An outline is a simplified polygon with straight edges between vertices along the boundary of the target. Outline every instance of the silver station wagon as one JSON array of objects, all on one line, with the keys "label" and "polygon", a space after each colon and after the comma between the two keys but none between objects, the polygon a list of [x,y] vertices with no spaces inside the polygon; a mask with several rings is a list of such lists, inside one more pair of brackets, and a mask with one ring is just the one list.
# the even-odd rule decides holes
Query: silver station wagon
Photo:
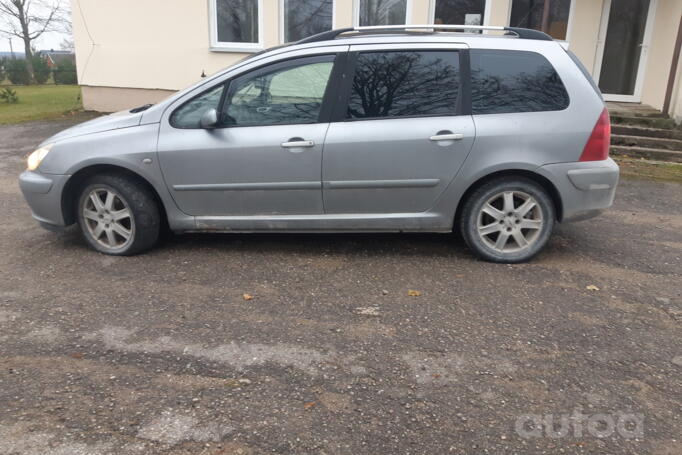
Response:
[{"label": "silver station wagon", "polygon": [[248,232],[275,231],[300,232],[460,232],[470,248],[482,258],[500,263],[529,260],[545,246],[556,222],[587,218],[612,205],[619,174],[618,166],[608,156],[611,124],[600,92],[577,58],[560,43],[538,31],[505,27],[411,25],[349,28],[330,31],[257,54],[157,104],[110,115],[67,129],[45,141],[28,158],[28,168],[20,177],[20,185],[35,217],[44,227],[57,228],[77,223],[90,246],[105,254],[130,255],[152,248],[164,227],[176,232],[201,231]]}]

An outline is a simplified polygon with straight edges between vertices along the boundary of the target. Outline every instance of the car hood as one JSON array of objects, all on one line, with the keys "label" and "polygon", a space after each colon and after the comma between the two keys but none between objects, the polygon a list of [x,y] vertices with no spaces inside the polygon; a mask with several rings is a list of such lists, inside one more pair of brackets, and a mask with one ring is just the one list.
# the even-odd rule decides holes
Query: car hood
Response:
[{"label": "car hood", "polygon": [[132,113],[126,110],[93,119],[66,129],[47,139],[41,145],[49,143],[54,143],[68,138],[118,129],[132,127],[140,125],[142,117],[142,113]]}]

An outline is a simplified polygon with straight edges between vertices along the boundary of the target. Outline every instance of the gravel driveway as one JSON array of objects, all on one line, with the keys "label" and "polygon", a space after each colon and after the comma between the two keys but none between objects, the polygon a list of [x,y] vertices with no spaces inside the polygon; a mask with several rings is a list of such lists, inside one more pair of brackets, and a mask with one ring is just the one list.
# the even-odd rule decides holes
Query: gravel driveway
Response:
[{"label": "gravel driveway", "polygon": [[69,124],[50,122],[0,128],[0,284],[0,454],[349,454],[584,453],[681,454],[682,444],[682,185],[630,180],[622,182],[615,207],[599,219],[559,226],[547,249],[533,263],[510,266],[478,262],[454,235],[181,235],[145,255],[121,259],[91,252],[74,232],[58,234],[43,230],[32,220],[16,183],[23,157],[44,138]]}]

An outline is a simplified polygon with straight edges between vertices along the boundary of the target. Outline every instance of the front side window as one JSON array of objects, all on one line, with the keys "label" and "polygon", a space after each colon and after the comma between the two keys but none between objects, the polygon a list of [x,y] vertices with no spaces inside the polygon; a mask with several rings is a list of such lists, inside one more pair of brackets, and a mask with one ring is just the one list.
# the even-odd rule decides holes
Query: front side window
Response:
[{"label": "front side window", "polygon": [[259,0],[212,0],[215,17],[210,18],[214,21],[215,31],[214,44],[218,46],[227,44],[256,45],[259,41]]},{"label": "front side window", "polygon": [[334,63],[334,56],[329,55],[304,59],[300,61],[283,65],[274,65],[278,68],[267,70],[260,70],[237,79],[230,84],[220,122],[227,126],[246,126],[313,123],[318,122],[324,96]]},{"label": "front side window", "polygon": [[368,52],[358,54],[347,111],[347,118],[352,119],[397,117],[435,115],[456,115],[460,84],[459,73],[459,54],[455,51],[387,51],[385,52]]},{"label": "front side window", "polygon": [[297,41],[306,37],[332,29],[333,4],[333,0],[283,0],[283,7],[282,16],[284,36],[284,42],[292,42]]},{"label": "front side window", "polygon": [[569,106],[569,96],[558,74],[546,58],[536,52],[520,51],[470,50],[471,70],[471,94],[473,114],[489,114],[550,111],[563,110]]},{"label": "front side window", "polygon": [[[542,31],[557,39],[562,40],[566,39],[571,4],[571,0],[513,0],[510,21],[510,26],[515,27],[529,28]],[[545,14],[545,5],[549,8],[547,14]]]},{"label": "front side window", "polygon": [[397,25],[406,24],[407,4],[407,0],[358,0],[358,24],[362,26],[387,25]]},{"label": "front side window", "polygon": [[475,25],[483,25],[484,19],[486,0],[435,0],[434,20],[434,24]]},{"label": "front side window", "polygon": [[221,84],[189,101],[176,110],[171,117],[170,124],[177,128],[200,128],[200,119],[203,114],[210,109],[218,110],[224,87],[225,86]]}]

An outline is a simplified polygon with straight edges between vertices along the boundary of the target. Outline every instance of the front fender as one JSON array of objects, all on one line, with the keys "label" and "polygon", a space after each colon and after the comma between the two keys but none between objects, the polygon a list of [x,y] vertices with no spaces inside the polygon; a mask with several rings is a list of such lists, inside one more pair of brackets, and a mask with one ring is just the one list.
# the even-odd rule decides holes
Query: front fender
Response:
[{"label": "front fender", "polygon": [[94,166],[107,166],[126,170],[137,175],[153,188],[164,206],[171,229],[184,230],[194,228],[194,217],[181,212],[169,194],[159,164],[157,150],[157,141],[159,124],[148,124],[135,127],[108,131],[89,135],[74,137],[58,142],[48,154],[39,168],[40,172],[47,175],[55,174],[71,176],[70,179]]}]

